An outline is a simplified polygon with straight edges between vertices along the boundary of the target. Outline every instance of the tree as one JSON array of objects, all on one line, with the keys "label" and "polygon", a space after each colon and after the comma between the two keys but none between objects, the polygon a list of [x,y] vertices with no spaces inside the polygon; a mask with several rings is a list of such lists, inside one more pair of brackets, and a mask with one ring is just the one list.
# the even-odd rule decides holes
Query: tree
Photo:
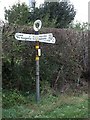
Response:
[{"label": "tree", "polygon": [[76,14],[76,11],[74,10],[74,6],[68,2],[67,1],[63,2],[64,1],[60,2],[46,2],[39,7],[39,9],[37,8],[35,9],[33,15],[30,16],[30,20],[33,21],[31,20],[36,20],[38,18],[42,20],[43,22],[43,26],[47,27],[50,26],[50,27],[63,28],[68,27],[69,24],[73,21]]},{"label": "tree", "polygon": [[26,6],[23,2],[23,4],[20,5],[20,4],[13,5],[9,10],[5,9],[5,19],[9,21],[7,22],[14,24],[18,24],[23,25],[28,23],[30,21],[28,20],[29,14],[29,8],[27,6],[27,4]]},{"label": "tree", "polygon": [[76,30],[83,31],[87,31],[89,29],[90,25],[88,22],[85,22],[81,23],[77,21],[75,22],[77,23],[71,23],[69,27]]},{"label": "tree", "polygon": [[30,24],[30,25],[37,19],[41,19],[43,22],[43,26],[45,27],[49,27],[64,28],[68,27],[69,25],[74,19],[76,13],[74,9],[74,6],[68,2],[66,0],[65,2],[61,1],[62,2],[45,2],[45,3],[40,5],[38,9],[36,6],[33,10],[34,11],[30,11],[30,9],[24,4],[21,5],[19,4],[12,6],[12,8],[8,10],[5,10],[5,19],[8,20],[9,23],[22,24],[20,25],[25,24]]}]

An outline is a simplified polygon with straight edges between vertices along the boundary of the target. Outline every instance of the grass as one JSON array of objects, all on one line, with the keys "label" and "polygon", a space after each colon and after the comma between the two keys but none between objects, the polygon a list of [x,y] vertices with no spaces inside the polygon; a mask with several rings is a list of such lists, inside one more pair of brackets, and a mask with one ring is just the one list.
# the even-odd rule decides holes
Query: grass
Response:
[{"label": "grass", "polygon": [[42,97],[40,103],[36,104],[34,97],[34,96],[30,99],[31,98],[27,98],[31,100],[30,101],[24,104],[15,105],[10,107],[11,108],[4,108],[3,111],[3,118],[88,118],[88,96],[85,94],[78,96],[69,96],[65,94],[66,95],[60,95],[56,97],[55,97],[51,95],[47,95]]}]

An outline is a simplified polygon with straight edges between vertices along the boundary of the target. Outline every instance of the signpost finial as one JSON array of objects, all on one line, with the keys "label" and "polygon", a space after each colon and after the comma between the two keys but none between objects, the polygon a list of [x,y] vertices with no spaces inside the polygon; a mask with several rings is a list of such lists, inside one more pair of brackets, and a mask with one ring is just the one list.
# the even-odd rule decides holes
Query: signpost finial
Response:
[{"label": "signpost finial", "polygon": [[40,21],[39,19],[35,21],[33,27],[35,31],[39,31],[41,28],[42,24],[41,19]]}]

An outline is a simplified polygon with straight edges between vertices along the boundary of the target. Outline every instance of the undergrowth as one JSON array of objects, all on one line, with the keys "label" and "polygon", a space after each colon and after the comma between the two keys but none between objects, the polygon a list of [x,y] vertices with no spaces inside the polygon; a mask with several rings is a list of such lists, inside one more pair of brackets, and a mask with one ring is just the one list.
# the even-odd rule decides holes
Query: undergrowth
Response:
[{"label": "undergrowth", "polygon": [[2,114],[3,118],[88,118],[88,98],[87,94],[84,93],[84,94],[77,96],[70,96],[66,94],[58,95],[59,96],[54,96],[51,94],[42,95],[39,103],[36,103],[35,98],[35,94],[33,94],[26,96],[21,94],[20,92],[16,91],[10,91],[6,92],[6,90],[3,94],[3,105]]}]

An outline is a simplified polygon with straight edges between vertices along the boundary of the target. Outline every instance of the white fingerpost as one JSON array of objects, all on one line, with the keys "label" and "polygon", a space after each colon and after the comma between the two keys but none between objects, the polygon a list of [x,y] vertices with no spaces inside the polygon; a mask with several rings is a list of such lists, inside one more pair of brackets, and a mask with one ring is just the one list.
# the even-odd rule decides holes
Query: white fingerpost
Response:
[{"label": "white fingerpost", "polygon": [[56,41],[55,36],[54,38],[52,33],[43,34],[39,34],[38,30],[39,32],[40,28],[41,30],[42,24],[41,20],[36,20],[34,23],[33,28],[35,32],[35,34],[30,34],[20,33],[16,33],[15,35],[15,39],[25,41],[33,41],[31,42],[35,41],[36,43],[35,47],[36,51],[36,56],[35,61],[36,59],[36,101],[39,102],[40,100],[40,83],[39,83],[40,81],[39,78],[40,80],[39,76],[40,78],[39,73],[40,72],[39,65],[39,58],[41,55],[41,48],[40,50],[39,42],[50,43],[55,44]]},{"label": "white fingerpost", "polygon": [[37,104],[40,100],[40,77],[39,73],[40,75],[39,62],[40,52],[39,39],[38,34],[40,33],[38,31],[41,29],[42,23],[40,20],[36,20],[34,23],[33,27],[35,32],[36,38],[35,36],[36,40],[36,47],[35,45],[36,51],[36,59],[35,57],[36,63],[36,98]]}]

